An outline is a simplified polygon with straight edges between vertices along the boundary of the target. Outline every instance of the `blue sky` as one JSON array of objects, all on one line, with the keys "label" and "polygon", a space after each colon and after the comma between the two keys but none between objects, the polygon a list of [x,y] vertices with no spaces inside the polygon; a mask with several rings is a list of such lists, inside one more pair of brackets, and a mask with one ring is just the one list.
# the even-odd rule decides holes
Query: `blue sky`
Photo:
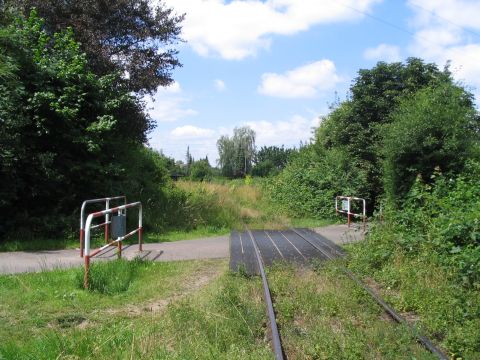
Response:
[{"label": "blue sky", "polygon": [[195,158],[208,156],[213,166],[217,158],[216,141],[223,134],[231,135],[234,127],[248,125],[257,132],[257,147],[265,145],[295,146],[310,139],[312,130],[329,110],[328,104],[335,100],[335,93],[342,101],[346,97],[349,86],[360,68],[371,68],[379,61],[400,61],[410,56],[417,56],[443,67],[448,59],[452,61],[451,69],[456,79],[471,87],[478,102],[480,92],[480,65],[480,0],[474,0],[266,0],[231,1],[215,0],[163,0],[179,14],[186,13],[182,34],[186,42],[179,45],[179,57],[184,66],[175,70],[173,74],[175,82],[171,87],[159,89],[153,97],[146,97],[149,113],[157,123],[157,128],[150,136],[150,146],[178,160],[184,160],[187,146]]}]

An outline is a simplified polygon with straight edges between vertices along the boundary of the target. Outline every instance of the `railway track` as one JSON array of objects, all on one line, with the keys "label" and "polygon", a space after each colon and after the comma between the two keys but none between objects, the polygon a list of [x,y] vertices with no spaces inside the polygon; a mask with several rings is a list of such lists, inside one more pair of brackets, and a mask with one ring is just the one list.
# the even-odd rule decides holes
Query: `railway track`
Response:
[{"label": "railway track", "polygon": [[[233,232],[231,238],[231,253],[230,268],[235,271],[243,268],[247,273],[260,275],[264,290],[266,306],[270,324],[272,345],[276,360],[282,360],[286,358],[282,348],[281,335],[278,328],[271,294],[266,276],[265,267],[277,260],[284,260],[307,265],[312,259],[331,260],[345,255],[342,249],[315,232],[307,229],[290,229],[283,231],[253,231],[245,227],[246,231],[242,233]],[[387,314],[397,322],[410,327],[418,342],[438,358],[442,360],[450,359],[427,338],[419,333],[417,329],[411,325],[379,296],[348,269],[342,268],[343,273],[365,291],[379,304]]]}]

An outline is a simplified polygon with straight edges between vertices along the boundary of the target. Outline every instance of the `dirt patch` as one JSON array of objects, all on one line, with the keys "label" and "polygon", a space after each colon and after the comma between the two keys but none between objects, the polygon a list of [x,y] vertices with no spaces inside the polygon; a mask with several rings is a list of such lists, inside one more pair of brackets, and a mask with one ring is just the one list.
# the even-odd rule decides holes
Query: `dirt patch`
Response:
[{"label": "dirt patch", "polygon": [[147,312],[155,313],[163,311],[168,305],[183,298],[192,293],[197,291],[205,286],[219,277],[221,273],[221,269],[217,267],[209,267],[206,269],[201,269],[200,272],[197,272],[195,277],[191,276],[185,279],[180,290],[165,298],[151,301],[149,302],[137,305],[128,305],[122,308],[116,309],[109,309],[106,313],[113,315],[121,313],[131,317],[139,316]]}]

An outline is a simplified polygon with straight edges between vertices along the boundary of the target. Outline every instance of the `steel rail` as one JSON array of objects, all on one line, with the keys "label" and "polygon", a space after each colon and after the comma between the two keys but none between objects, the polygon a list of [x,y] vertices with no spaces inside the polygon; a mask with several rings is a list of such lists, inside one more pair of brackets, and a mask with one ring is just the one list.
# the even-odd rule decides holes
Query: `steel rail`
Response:
[{"label": "steel rail", "polygon": [[261,255],[255,238],[250,230],[246,226],[246,229],[252,241],[255,252],[260,273],[262,280],[265,296],[266,305],[271,327],[273,348],[275,355],[276,360],[283,360],[284,358],[283,351],[281,343],[280,335],[278,329],[269,287],[265,272],[263,263]]},{"label": "steel rail", "polygon": [[[406,320],[389,305],[368,286],[365,284],[355,275],[351,271],[344,267],[340,267],[343,272],[353,281],[362,288],[370,295],[371,295],[380,306],[396,321],[409,327],[413,332],[418,341],[427,349],[441,360],[448,360],[451,359],[439,349],[427,338],[419,333],[417,328],[413,325],[409,324]],[[332,255],[325,251],[320,246],[309,240],[303,235],[295,229],[291,228],[294,232],[315,248],[330,260],[335,259]]]}]

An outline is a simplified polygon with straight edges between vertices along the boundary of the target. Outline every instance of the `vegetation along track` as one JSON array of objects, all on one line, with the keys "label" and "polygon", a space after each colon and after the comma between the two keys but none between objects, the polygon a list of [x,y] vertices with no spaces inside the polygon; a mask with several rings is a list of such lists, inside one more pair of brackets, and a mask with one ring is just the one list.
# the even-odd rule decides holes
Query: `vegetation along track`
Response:
[{"label": "vegetation along track", "polygon": [[[328,260],[345,255],[339,247],[313,232],[308,230],[291,228],[287,231],[281,231],[271,232],[267,231],[257,232],[245,227],[248,239],[242,238],[242,234],[237,234],[241,249],[245,268],[247,272],[260,274],[264,289],[266,306],[270,324],[273,349],[277,360],[285,358],[274,310],[273,303],[265,271],[265,265],[271,264],[275,259],[275,255],[280,259],[299,261],[304,263],[313,257],[308,252],[309,248],[315,250],[317,258]],[[420,343],[433,354],[441,360],[450,359],[428,339],[419,333],[417,329],[406,322],[406,320],[348,269],[342,267],[341,270],[354,282],[363,289],[397,322],[409,326]],[[271,242],[271,254],[262,244],[266,238]],[[282,244],[279,239],[285,244],[289,244],[293,250],[288,255],[288,250]],[[230,263],[235,266],[241,265],[239,259]],[[259,238],[259,233],[265,233],[265,238]],[[254,259],[249,259],[248,252]],[[304,242],[301,246],[299,241]]]}]

